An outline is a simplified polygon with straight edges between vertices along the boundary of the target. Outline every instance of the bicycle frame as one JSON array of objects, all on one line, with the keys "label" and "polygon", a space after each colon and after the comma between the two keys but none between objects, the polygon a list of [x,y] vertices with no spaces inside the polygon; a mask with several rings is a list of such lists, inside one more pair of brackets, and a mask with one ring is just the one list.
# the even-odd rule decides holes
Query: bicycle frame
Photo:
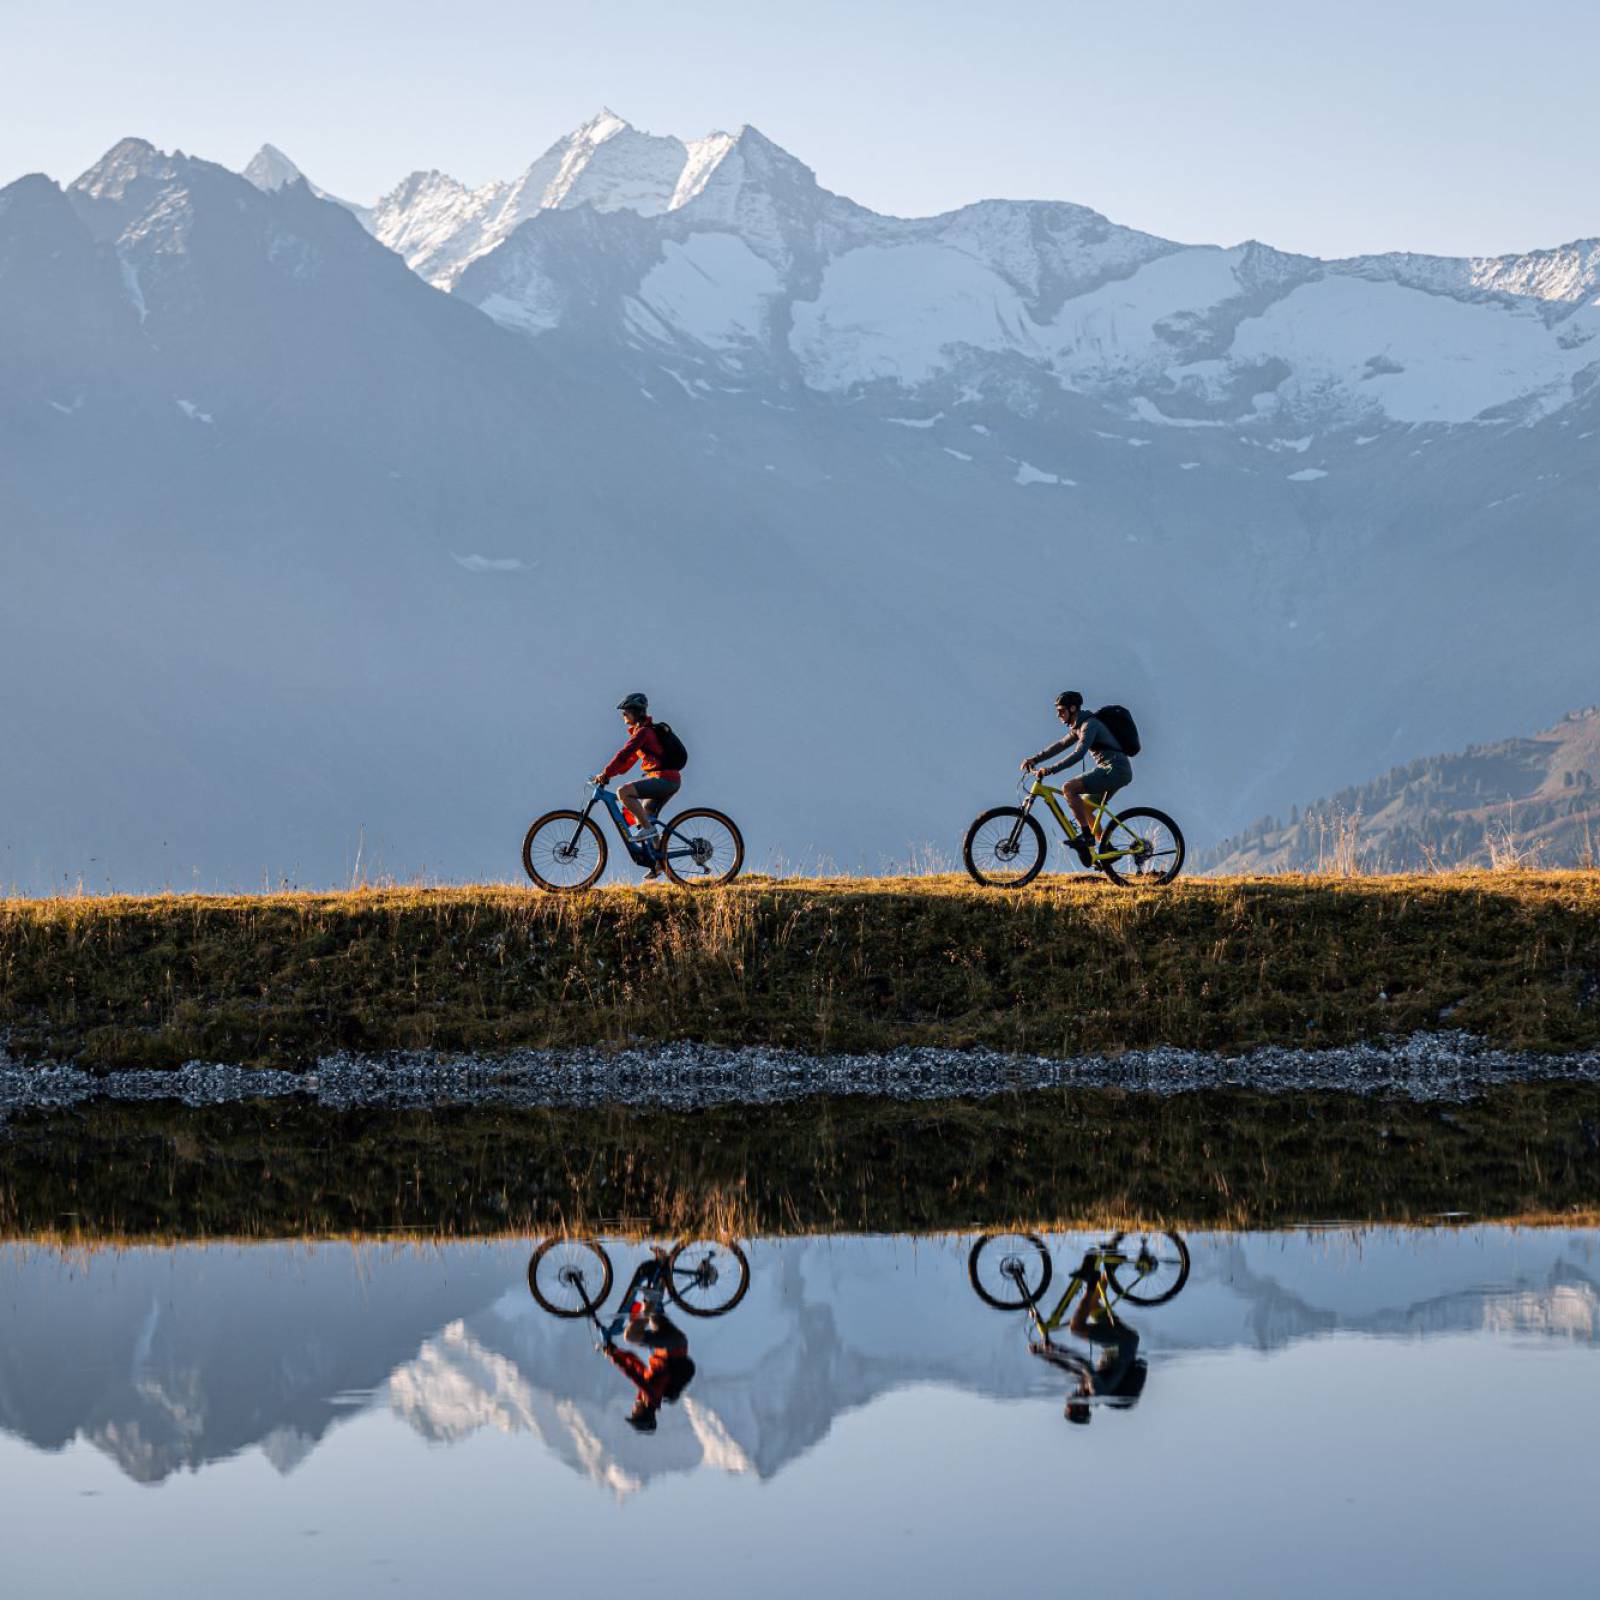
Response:
[{"label": "bicycle frame", "polygon": [[[685,845],[662,852],[631,837],[620,800],[610,788],[597,784],[592,787],[589,800],[581,814],[583,820],[587,821],[596,802],[603,802],[610,815],[620,839],[635,864],[646,869],[667,858],[693,857],[694,851],[691,846]],[[581,821],[573,836],[573,844],[577,843],[582,827]]]},{"label": "bicycle frame", "polygon": [[659,1302],[665,1298],[667,1270],[663,1252],[656,1248],[649,1257],[639,1263],[623,1293],[620,1308],[629,1315],[634,1315],[635,1296],[642,1291],[655,1294]]},{"label": "bicycle frame", "polygon": [[[1135,1263],[1136,1259],[1119,1250],[1096,1250],[1096,1276],[1092,1288],[1110,1321],[1115,1323],[1114,1302],[1123,1298],[1123,1292],[1118,1290],[1108,1271],[1110,1267]],[[1050,1316],[1043,1315],[1035,1303],[1028,1304],[1030,1318],[1047,1344],[1052,1334],[1068,1324],[1070,1308],[1079,1295],[1088,1291],[1089,1287],[1081,1277],[1074,1275],[1070,1279]]]},{"label": "bicycle frame", "polygon": [[[1021,808],[1026,816],[1031,813],[1035,800],[1042,798],[1062,830],[1066,843],[1076,845],[1081,837],[1081,832],[1069,810],[1057,798],[1064,793],[1064,789],[1046,784],[1035,775]],[[1114,823],[1121,820],[1108,810],[1109,793],[1091,801],[1097,833],[1103,837],[1105,832],[1105,820],[1108,816]],[[1133,853],[1131,849],[1101,850],[1098,860],[1115,860]]]}]

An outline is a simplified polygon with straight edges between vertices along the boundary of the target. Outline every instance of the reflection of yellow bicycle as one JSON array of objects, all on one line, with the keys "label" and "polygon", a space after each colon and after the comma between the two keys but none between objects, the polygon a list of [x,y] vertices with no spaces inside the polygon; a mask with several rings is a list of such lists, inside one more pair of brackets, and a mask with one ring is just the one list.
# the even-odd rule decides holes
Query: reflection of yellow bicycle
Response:
[{"label": "reflection of yellow bicycle", "polygon": [[1063,832],[1063,840],[1085,868],[1098,868],[1116,883],[1167,884],[1176,878],[1184,862],[1185,843],[1176,823],[1162,811],[1136,807],[1121,813],[1110,812],[1104,795],[1094,805],[1094,822],[1101,844],[1092,852],[1087,839],[1058,797],[1064,792],[1032,775],[1021,780],[1022,805],[993,808],[977,818],[968,830],[962,851],[968,874],[985,887],[1020,888],[1035,879],[1048,853],[1044,831],[1032,813],[1035,800],[1042,798]]},{"label": "reflection of yellow bicycle", "polygon": [[1145,1307],[1163,1305],[1175,1297],[1186,1284],[1190,1269],[1189,1253],[1182,1238],[1173,1232],[1118,1234],[1087,1251],[1053,1311],[1046,1317],[1037,1308],[1052,1280],[1052,1262],[1044,1240],[1031,1233],[984,1234],[974,1243],[968,1261],[969,1279],[983,1302],[1002,1310],[1028,1310],[1044,1339],[1068,1323],[1071,1305],[1080,1293],[1088,1292],[1098,1297],[1098,1307],[1108,1312],[1118,1298]]}]

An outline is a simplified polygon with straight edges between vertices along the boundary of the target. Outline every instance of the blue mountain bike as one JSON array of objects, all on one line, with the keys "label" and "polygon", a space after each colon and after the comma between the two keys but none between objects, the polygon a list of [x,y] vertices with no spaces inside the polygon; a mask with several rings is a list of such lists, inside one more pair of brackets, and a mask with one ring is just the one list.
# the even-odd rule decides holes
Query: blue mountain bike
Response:
[{"label": "blue mountain bike", "polygon": [[612,789],[596,782],[582,811],[561,809],[548,812],[533,822],[524,840],[522,858],[527,875],[540,888],[550,892],[573,892],[589,888],[602,877],[608,862],[608,846],[604,835],[591,814],[597,802],[604,804],[631,859],[642,869],[661,868],[672,882],[682,887],[705,888],[728,884],[741,872],[745,845],[737,825],[723,813],[705,808],[682,811],[666,823],[654,842],[636,837],[629,828],[620,802]]}]

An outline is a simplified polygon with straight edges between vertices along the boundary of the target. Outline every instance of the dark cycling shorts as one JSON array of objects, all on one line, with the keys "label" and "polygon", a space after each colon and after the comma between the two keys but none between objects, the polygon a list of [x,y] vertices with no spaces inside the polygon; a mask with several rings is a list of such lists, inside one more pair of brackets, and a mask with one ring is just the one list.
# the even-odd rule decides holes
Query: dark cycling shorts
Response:
[{"label": "dark cycling shorts", "polygon": [[1080,792],[1086,796],[1097,797],[1113,793],[1129,784],[1132,779],[1131,763],[1126,755],[1120,753],[1107,756],[1111,764],[1109,768],[1095,767],[1085,771],[1080,781]]},{"label": "dark cycling shorts", "polygon": [[641,778],[633,782],[631,786],[638,797],[646,806],[652,817],[658,816],[662,808],[681,788],[681,780],[662,778]]}]

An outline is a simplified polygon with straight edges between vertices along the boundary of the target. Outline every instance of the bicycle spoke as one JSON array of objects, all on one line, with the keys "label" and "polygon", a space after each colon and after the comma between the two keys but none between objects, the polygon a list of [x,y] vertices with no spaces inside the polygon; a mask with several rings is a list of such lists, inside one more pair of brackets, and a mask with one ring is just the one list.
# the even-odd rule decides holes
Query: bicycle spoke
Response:
[{"label": "bicycle spoke", "polygon": [[1023,876],[1033,865],[1033,853],[1027,847],[1032,842],[1018,825],[1007,819],[995,819],[979,828],[973,835],[971,849],[973,860],[988,879],[1001,880]]},{"label": "bicycle spoke", "polygon": [[587,825],[574,829],[571,819],[557,817],[531,832],[525,844],[525,864],[541,880],[558,888],[567,888],[586,883],[597,871],[601,858],[601,844],[596,832]]},{"label": "bicycle spoke", "polygon": [[663,842],[663,858],[676,881],[688,884],[713,884],[731,879],[743,861],[743,844],[735,826],[719,815],[708,811],[690,811],[669,823]]}]

